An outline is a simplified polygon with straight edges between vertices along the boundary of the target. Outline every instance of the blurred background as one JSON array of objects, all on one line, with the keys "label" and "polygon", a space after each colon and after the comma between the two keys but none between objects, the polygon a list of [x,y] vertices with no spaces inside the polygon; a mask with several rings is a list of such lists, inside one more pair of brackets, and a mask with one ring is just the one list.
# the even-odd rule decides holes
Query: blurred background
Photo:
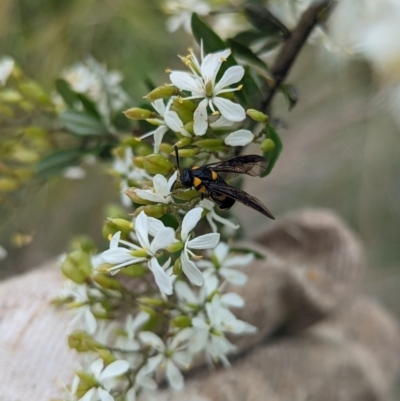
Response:
[{"label": "blurred background", "polygon": [[[307,207],[323,207],[335,210],[361,238],[366,248],[368,267],[365,290],[377,296],[399,317],[400,253],[400,133],[392,118],[386,111],[381,98],[377,93],[377,83],[368,64],[359,60],[342,64],[340,55],[307,45],[292,69],[288,81],[294,84],[299,94],[298,104],[290,113],[279,94],[275,100],[273,110],[284,146],[282,154],[271,175],[260,183],[256,177],[246,182],[245,189],[261,199],[277,217],[292,210]],[[147,90],[143,82],[146,77],[159,84],[166,82],[165,68],[179,66],[178,54],[183,54],[191,44],[183,30],[166,34],[165,17],[159,10],[157,2],[142,0],[36,0],[2,0],[0,4],[0,52],[13,57],[29,76],[37,80],[48,90],[52,90],[54,81],[66,67],[91,55],[110,69],[121,71],[125,78],[122,85],[132,99],[132,106],[136,106]],[[112,177],[106,175],[104,165],[89,166],[86,178],[74,181],[62,177],[29,191],[22,205],[15,208],[1,224],[0,242],[9,252],[8,257],[0,262],[0,277],[5,278],[32,269],[64,252],[69,241],[74,235],[87,234],[95,238],[100,248],[107,245],[100,232],[106,215],[107,205],[119,199],[119,191]],[[235,206],[248,237],[258,235],[270,222],[251,210]],[[10,243],[10,235],[20,240]]]}]

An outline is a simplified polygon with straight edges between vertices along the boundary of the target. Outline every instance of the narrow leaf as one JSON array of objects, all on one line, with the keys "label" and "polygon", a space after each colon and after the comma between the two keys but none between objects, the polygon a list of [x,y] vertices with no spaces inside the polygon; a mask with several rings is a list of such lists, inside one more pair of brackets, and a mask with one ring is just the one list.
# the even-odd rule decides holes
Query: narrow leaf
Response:
[{"label": "narrow leaf", "polygon": [[297,91],[293,85],[289,84],[283,84],[281,85],[280,85],[279,89],[283,94],[288,105],[288,109],[291,110],[296,104],[298,100],[298,95]]},{"label": "narrow leaf", "polygon": [[232,50],[234,55],[238,58],[242,59],[247,62],[263,70],[268,71],[268,66],[248,47],[237,41],[233,39],[228,39],[228,43]]},{"label": "narrow leaf", "polygon": [[71,110],[63,112],[60,116],[61,120],[69,131],[75,134],[82,136],[98,136],[107,133],[107,130],[99,120],[89,114],[82,112]]}]

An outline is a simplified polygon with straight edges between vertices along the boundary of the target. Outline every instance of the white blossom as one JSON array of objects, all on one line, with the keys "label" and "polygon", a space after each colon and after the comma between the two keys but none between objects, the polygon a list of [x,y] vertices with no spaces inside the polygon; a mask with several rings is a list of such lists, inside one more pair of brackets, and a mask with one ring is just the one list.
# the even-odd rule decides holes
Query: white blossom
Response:
[{"label": "white blossom", "polygon": [[207,107],[209,106],[214,114],[217,110],[228,120],[236,122],[244,120],[246,116],[244,108],[239,104],[235,103],[230,100],[220,96],[221,94],[235,91],[241,88],[230,88],[229,86],[240,81],[243,77],[244,73],[244,68],[238,65],[230,67],[225,71],[219,82],[216,82],[216,78],[222,63],[228,58],[231,53],[230,48],[216,53],[208,54],[205,58],[201,57],[201,62],[200,64],[192,51],[191,54],[191,63],[187,64],[191,69],[192,73],[177,71],[171,72],[170,77],[172,83],[177,87],[182,90],[190,91],[192,95],[184,99],[199,99],[201,100],[194,113],[194,131],[195,135],[201,136],[205,134],[208,126],[208,120]]},{"label": "white blossom", "polygon": [[6,83],[13,70],[15,62],[14,61],[11,57],[6,56],[0,59],[0,86],[4,86]]},{"label": "white blossom", "polygon": [[102,401],[114,401],[114,397],[110,393],[115,382],[115,378],[124,374],[129,370],[129,363],[124,360],[118,360],[110,364],[104,368],[104,363],[103,359],[99,358],[94,361],[90,366],[90,370],[97,382],[97,386],[90,389],[79,401],[98,401],[99,399]]},{"label": "white blossom", "polygon": [[167,21],[167,31],[172,32],[176,31],[182,26],[187,33],[191,33],[191,19],[192,13],[196,13],[199,15],[207,15],[210,10],[210,6],[206,2],[197,0],[167,0],[164,4],[164,9],[166,13],[172,15]]},{"label": "white blossom", "polygon": [[182,250],[181,257],[182,268],[183,272],[193,284],[199,286],[203,285],[204,280],[203,275],[194,262],[190,260],[191,257],[198,258],[191,250],[206,249],[213,249],[218,244],[220,237],[220,233],[211,233],[202,235],[191,240],[191,233],[201,218],[203,208],[197,207],[188,212],[185,216],[182,222],[181,239],[184,244],[184,249]]},{"label": "white blossom", "polygon": [[187,343],[191,334],[191,330],[183,329],[165,344],[159,336],[151,332],[140,332],[139,335],[140,340],[147,346],[151,347],[157,354],[151,357],[150,357],[146,364],[141,370],[141,374],[149,374],[156,371],[160,367],[165,367],[165,371],[167,379],[171,387],[177,390],[183,389],[184,383],[184,378],[179,368],[188,368],[191,360],[190,355],[185,349],[187,347]]},{"label": "white blossom", "polygon": [[206,212],[206,218],[209,223],[211,227],[213,232],[217,232],[217,227],[214,221],[218,222],[227,227],[233,229],[238,229],[240,225],[233,224],[230,220],[223,218],[216,213],[214,209],[215,206],[213,202],[207,199],[204,199],[200,201],[198,205],[203,208]]},{"label": "white blossom", "polygon": [[152,202],[168,204],[172,201],[171,194],[171,187],[177,178],[178,171],[176,171],[170,178],[167,182],[166,178],[160,174],[155,175],[153,179],[153,188],[149,189],[136,189],[135,192],[139,197],[145,200],[148,200]]},{"label": "white blossom", "polygon": [[252,142],[254,138],[254,134],[251,131],[243,129],[240,129],[229,134],[224,140],[225,144],[231,146],[245,146]]},{"label": "white blossom", "polygon": [[70,179],[73,180],[78,180],[82,179],[86,177],[86,170],[79,166],[70,166],[64,169],[62,174],[64,178]]},{"label": "white blossom", "polygon": [[[165,270],[169,265],[169,259],[164,266],[160,266],[156,256],[157,252],[171,245],[175,240],[175,233],[173,229],[169,227],[165,227],[160,221],[162,228],[155,233],[151,232],[151,222],[146,214],[142,211],[135,221],[135,230],[140,246],[131,243],[120,239],[121,232],[117,232],[112,238],[110,242],[110,248],[102,253],[102,257],[105,262],[114,265],[108,270],[113,274],[117,273],[123,267],[147,261],[148,265],[154,276],[156,283],[161,291],[168,295],[172,294],[172,282],[170,277],[166,274]],[[135,251],[141,251],[139,256],[135,256]],[[154,237],[150,243],[149,239],[149,234]],[[119,244],[125,245],[128,248],[119,247]]]},{"label": "white blossom", "polygon": [[230,255],[230,250],[228,245],[224,242],[220,242],[213,251],[213,256],[215,257],[214,262],[207,260],[199,260],[196,266],[207,269],[207,271],[216,272],[222,277],[232,284],[240,286],[244,285],[247,281],[247,276],[243,273],[233,268],[236,267],[246,266],[253,261],[254,255],[250,253],[243,255]]},{"label": "white blossom", "polygon": [[124,328],[125,336],[119,336],[116,342],[116,346],[121,349],[131,351],[136,351],[140,349],[140,344],[136,338],[136,333],[140,327],[144,325],[149,319],[150,315],[143,311],[141,311],[134,317],[130,314],[126,317]]}]

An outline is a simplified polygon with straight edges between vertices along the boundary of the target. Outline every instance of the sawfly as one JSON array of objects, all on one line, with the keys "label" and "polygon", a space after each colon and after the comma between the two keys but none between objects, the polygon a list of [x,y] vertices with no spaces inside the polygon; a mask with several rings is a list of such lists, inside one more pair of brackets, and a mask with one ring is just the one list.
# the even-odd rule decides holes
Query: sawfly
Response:
[{"label": "sawfly", "polygon": [[261,201],[249,194],[239,189],[228,184],[225,180],[230,173],[237,174],[246,174],[254,177],[259,176],[265,170],[267,161],[262,157],[257,155],[252,155],[238,156],[224,161],[188,168],[180,169],[178,149],[175,145],[176,161],[179,173],[179,178],[171,187],[171,192],[178,180],[184,188],[194,188],[200,195],[201,199],[206,197],[211,199],[220,209],[226,210],[231,208],[234,204],[237,201],[257,211],[271,219],[276,219]]}]

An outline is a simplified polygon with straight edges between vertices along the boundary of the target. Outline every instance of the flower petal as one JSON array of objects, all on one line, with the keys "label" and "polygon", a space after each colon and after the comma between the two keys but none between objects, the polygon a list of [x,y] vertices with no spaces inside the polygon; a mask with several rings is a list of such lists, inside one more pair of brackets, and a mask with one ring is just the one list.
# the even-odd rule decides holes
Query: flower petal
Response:
[{"label": "flower petal", "polygon": [[100,382],[101,382],[109,378],[120,376],[129,370],[130,366],[128,362],[124,360],[117,360],[106,367],[103,371],[100,376]]},{"label": "flower petal", "polygon": [[97,358],[90,366],[90,368],[94,375],[96,379],[99,379],[100,375],[104,365],[104,361],[100,358]]},{"label": "flower petal", "polygon": [[235,293],[226,293],[221,296],[221,302],[222,304],[227,306],[240,308],[244,306],[244,302],[243,298],[239,295]]},{"label": "flower petal", "polygon": [[205,84],[210,81],[214,87],[215,80],[222,63],[228,58],[231,53],[231,49],[225,49],[225,50],[215,53],[208,54],[204,59],[201,65],[201,74],[203,78]]},{"label": "flower petal", "polygon": [[134,225],[134,229],[138,238],[139,242],[142,247],[143,248],[148,249],[150,248],[150,244],[148,238],[148,218],[146,214],[142,211],[136,219]]},{"label": "flower petal", "polygon": [[167,295],[171,295],[173,291],[172,281],[170,276],[167,275],[167,274],[160,265],[158,261],[154,256],[150,261],[149,264],[149,268],[152,272],[154,276],[156,283],[159,288],[161,292],[165,293]]},{"label": "flower petal", "polygon": [[172,131],[176,132],[180,132],[180,131],[183,127],[183,123],[176,112],[174,111],[167,111],[169,112],[165,113],[164,118],[166,124]]},{"label": "flower petal", "polygon": [[185,215],[182,223],[181,238],[184,243],[187,239],[189,234],[195,227],[201,218],[202,212],[203,212],[203,208],[199,207],[195,207],[197,208],[192,209]]},{"label": "flower petal", "polygon": [[192,289],[186,282],[180,280],[175,282],[175,292],[179,299],[180,299],[188,303],[197,304],[198,300],[195,294]]},{"label": "flower petal", "polygon": [[188,248],[193,249],[212,249],[216,247],[218,243],[220,238],[220,234],[218,233],[210,233],[194,238],[195,239],[189,241],[187,245]]},{"label": "flower petal", "polygon": [[245,110],[242,106],[227,99],[218,96],[213,98],[213,102],[216,106],[222,115],[227,119],[231,121],[237,122],[242,121],[246,118]]},{"label": "flower petal", "polygon": [[97,394],[97,389],[96,387],[92,387],[89,391],[87,391],[83,397],[78,400],[80,401],[92,401],[94,395]]},{"label": "flower petal", "polygon": [[160,174],[158,174],[154,176],[153,180],[153,184],[155,192],[161,196],[165,196],[169,194],[169,190],[167,181],[165,177]]},{"label": "flower petal", "polygon": [[177,71],[173,71],[175,72],[171,72],[170,77],[171,82],[178,88],[182,90],[185,90],[193,92],[198,93],[202,91],[202,88],[198,80],[193,77],[192,75],[185,72]]},{"label": "flower petal", "polygon": [[196,265],[190,260],[189,259],[186,253],[187,252],[182,252],[181,255],[182,269],[184,273],[192,284],[199,286],[202,286],[204,282],[204,278],[203,275]]},{"label": "flower petal", "polygon": [[164,126],[161,126],[157,128],[154,133],[154,153],[159,153],[160,146],[162,141],[163,137],[168,130],[168,127]]},{"label": "flower petal", "polygon": [[243,78],[245,72],[243,67],[241,66],[232,66],[227,69],[221,78],[215,86],[214,89],[214,95],[217,95],[219,91],[226,87],[238,82]]},{"label": "flower petal", "polygon": [[182,374],[180,371],[173,362],[169,359],[168,361],[167,359],[166,369],[166,373],[167,379],[171,387],[177,390],[181,390],[184,386],[184,379]]},{"label": "flower petal", "polygon": [[165,351],[165,345],[161,338],[159,336],[152,332],[148,331],[143,331],[137,334],[141,342],[145,344],[147,346],[149,346],[154,349],[161,353]]},{"label": "flower petal", "polygon": [[217,120],[211,123],[210,122],[210,127],[215,128],[223,128],[232,126],[234,123],[234,122],[229,120],[222,116],[220,116]]},{"label": "flower petal", "polygon": [[121,231],[117,231],[113,236],[110,242],[110,249],[114,248],[118,248],[118,246],[121,234]]},{"label": "flower petal", "polygon": [[239,271],[232,269],[224,268],[220,268],[218,273],[232,284],[235,285],[240,286],[244,285],[247,281],[247,275]]},{"label": "flower petal", "polygon": [[229,253],[230,248],[229,247],[225,242],[220,242],[215,248],[213,252],[215,255],[220,265],[221,264],[222,264],[227,257]]},{"label": "flower petal", "polygon": [[154,191],[150,189],[148,190],[136,189],[135,191],[136,195],[145,200],[146,200],[157,203],[167,203],[165,198],[164,198],[153,192]]},{"label": "flower petal", "polygon": [[224,140],[225,144],[232,146],[245,146],[252,142],[254,138],[254,134],[251,131],[242,129],[233,132],[228,135]]},{"label": "flower petal", "polygon": [[158,99],[151,103],[153,107],[157,112],[160,116],[164,116],[164,115],[166,108],[163,99]]},{"label": "flower petal", "polygon": [[148,231],[151,236],[156,237],[154,236],[158,233],[157,232],[165,228],[164,224],[158,219],[152,217],[148,217]]},{"label": "flower petal", "polygon": [[85,322],[88,329],[89,334],[94,334],[96,330],[97,326],[97,322],[95,317],[91,311],[89,306],[87,306],[85,307],[84,318]]},{"label": "flower petal", "polygon": [[208,125],[208,121],[207,108],[209,100],[205,97],[199,104],[194,113],[194,124],[193,129],[196,136],[201,136],[205,134],[207,130]]},{"label": "flower petal", "polygon": [[161,249],[163,249],[167,247],[173,243],[175,239],[175,231],[170,227],[166,227],[161,230],[157,232],[150,246],[150,251],[151,251],[153,255],[159,251]]},{"label": "flower petal", "polygon": [[223,267],[226,268],[242,266],[246,266],[254,260],[254,255],[251,253],[250,253],[240,256],[234,256],[227,258],[223,264]]},{"label": "flower petal", "polygon": [[112,264],[118,264],[126,262],[132,259],[133,258],[129,250],[125,248],[112,248],[114,249],[109,249],[105,251],[101,254],[102,259],[106,262]]}]

